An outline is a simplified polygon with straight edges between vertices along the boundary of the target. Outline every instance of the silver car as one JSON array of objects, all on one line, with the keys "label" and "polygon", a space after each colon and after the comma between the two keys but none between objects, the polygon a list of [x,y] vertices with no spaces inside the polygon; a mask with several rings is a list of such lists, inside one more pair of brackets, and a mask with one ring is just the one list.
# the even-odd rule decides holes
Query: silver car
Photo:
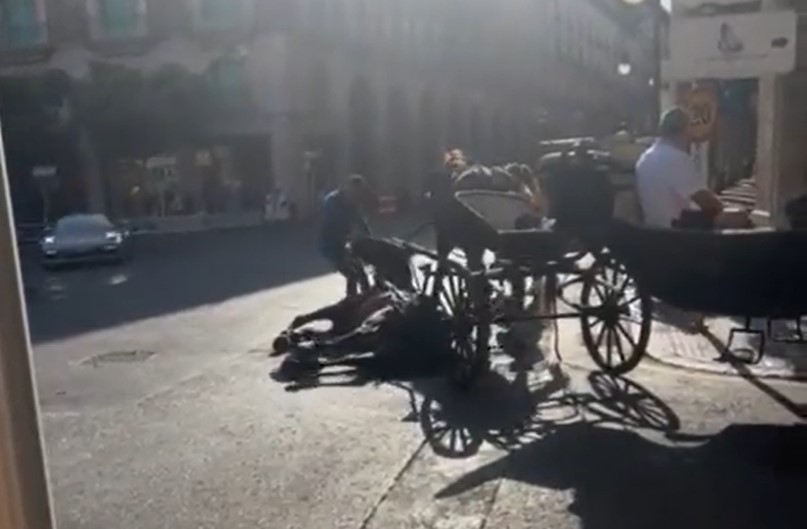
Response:
[{"label": "silver car", "polygon": [[41,240],[40,245],[43,264],[47,267],[65,264],[83,262],[121,262],[129,256],[128,232],[115,227],[103,214],[75,214],[61,218],[52,229],[46,230]]}]

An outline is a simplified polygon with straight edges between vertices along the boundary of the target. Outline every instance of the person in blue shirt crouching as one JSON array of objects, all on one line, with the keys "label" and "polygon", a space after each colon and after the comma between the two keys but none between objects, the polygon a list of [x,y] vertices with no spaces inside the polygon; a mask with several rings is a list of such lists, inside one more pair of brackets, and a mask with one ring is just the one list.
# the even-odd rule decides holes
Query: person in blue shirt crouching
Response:
[{"label": "person in blue shirt crouching", "polygon": [[347,279],[347,296],[355,295],[359,288],[368,289],[367,278],[360,264],[351,259],[348,244],[355,234],[369,235],[370,231],[364,213],[364,206],[369,196],[369,189],[363,176],[353,174],[340,187],[326,195],[322,205],[323,211],[319,236],[319,246],[320,252],[338,272]]}]

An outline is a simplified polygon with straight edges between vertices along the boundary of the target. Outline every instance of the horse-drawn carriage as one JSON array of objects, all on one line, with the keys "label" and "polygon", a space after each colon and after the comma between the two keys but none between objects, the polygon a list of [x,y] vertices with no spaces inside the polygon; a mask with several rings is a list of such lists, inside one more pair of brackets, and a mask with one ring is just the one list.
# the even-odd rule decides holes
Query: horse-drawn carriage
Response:
[{"label": "horse-drawn carriage", "polygon": [[[426,276],[421,292],[434,298],[451,322],[453,347],[457,355],[460,381],[466,385],[489,366],[491,348],[495,346],[494,327],[505,327],[524,320],[573,318],[580,321],[583,342],[598,367],[615,374],[627,373],[637,365],[645,353],[650,334],[652,319],[651,299],[640,290],[610,247],[611,226],[614,222],[615,198],[625,185],[622,169],[604,154],[583,149],[573,149],[544,156],[538,170],[539,187],[548,200],[549,210],[544,221],[526,229],[524,219],[534,215],[533,203],[521,193],[478,190],[458,192],[434,207],[440,212],[434,222],[438,251],[435,261],[424,269]],[[464,260],[452,258],[451,250],[461,249]]]},{"label": "horse-drawn carriage", "polygon": [[570,318],[580,320],[582,339],[595,364],[609,373],[624,374],[638,365],[646,351],[652,324],[652,298],[688,310],[741,317],[796,318],[807,308],[807,245],[807,231],[769,232],[752,231],[730,232],[659,230],[625,220],[615,209],[618,195],[631,186],[624,167],[602,154],[580,147],[544,156],[536,175],[550,210],[541,222],[523,222],[535,217],[534,204],[528,193],[475,189],[449,193],[432,205],[437,251],[397,241],[415,265],[415,289],[421,298],[430,298],[449,332],[457,380],[466,386],[490,366],[491,350],[498,346],[496,327],[506,328],[524,320]]}]

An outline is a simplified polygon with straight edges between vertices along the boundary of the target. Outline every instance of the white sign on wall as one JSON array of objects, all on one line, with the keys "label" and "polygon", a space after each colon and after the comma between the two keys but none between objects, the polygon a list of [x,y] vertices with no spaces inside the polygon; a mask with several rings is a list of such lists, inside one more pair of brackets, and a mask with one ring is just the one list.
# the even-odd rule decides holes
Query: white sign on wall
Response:
[{"label": "white sign on wall", "polygon": [[670,29],[670,59],[664,66],[664,76],[666,80],[682,80],[708,78],[725,79],[755,78],[762,75],[788,73],[796,67],[797,14],[792,11],[776,11],[697,18],[672,18]]}]

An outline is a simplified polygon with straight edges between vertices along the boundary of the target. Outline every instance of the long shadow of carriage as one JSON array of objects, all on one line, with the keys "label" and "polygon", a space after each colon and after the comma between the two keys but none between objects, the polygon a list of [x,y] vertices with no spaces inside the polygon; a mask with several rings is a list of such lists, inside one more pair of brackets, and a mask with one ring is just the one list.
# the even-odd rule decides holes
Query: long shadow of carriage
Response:
[{"label": "long shadow of carriage", "polygon": [[807,307],[806,254],[801,244],[807,232],[740,231],[716,232],[649,228],[614,215],[617,199],[624,191],[632,191],[632,172],[601,153],[578,147],[543,157],[539,171],[540,187],[549,200],[551,221],[538,228],[516,229],[533,208],[522,194],[483,190],[460,191],[433,205],[433,223],[438,243],[436,252],[421,252],[431,260],[421,267],[421,291],[434,299],[443,314],[451,321],[452,344],[457,360],[456,380],[466,387],[490,367],[491,352],[497,346],[495,328],[529,320],[578,319],[583,341],[593,361],[608,374],[621,375],[633,370],[645,355],[651,332],[654,299],[684,310],[746,318],[797,319]]}]

